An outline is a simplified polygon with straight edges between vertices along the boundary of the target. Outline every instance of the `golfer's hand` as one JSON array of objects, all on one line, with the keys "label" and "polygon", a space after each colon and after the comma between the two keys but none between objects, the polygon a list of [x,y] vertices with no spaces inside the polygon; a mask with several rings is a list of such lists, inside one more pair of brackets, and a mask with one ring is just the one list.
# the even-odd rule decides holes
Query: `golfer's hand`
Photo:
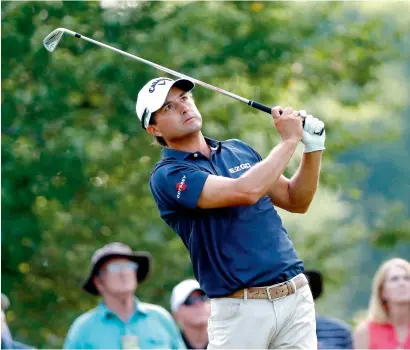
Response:
[{"label": "golfer's hand", "polygon": [[[304,153],[308,153],[321,150],[325,150],[325,135],[324,124],[320,119],[316,118],[311,115],[307,115],[305,110],[301,110],[299,113],[305,122],[304,124],[302,142],[305,146]],[[323,129],[322,136],[317,134]]]},{"label": "golfer's hand", "polygon": [[298,111],[293,111],[292,107],[287,107],[284,109],[280,106],[272,108],[272,114],[274,121],[274,125],[280,135],[283,142],[288,141],[292,141],[299,142],[302,138],[303,131],[302,124],[302,118],[298,116]]}]

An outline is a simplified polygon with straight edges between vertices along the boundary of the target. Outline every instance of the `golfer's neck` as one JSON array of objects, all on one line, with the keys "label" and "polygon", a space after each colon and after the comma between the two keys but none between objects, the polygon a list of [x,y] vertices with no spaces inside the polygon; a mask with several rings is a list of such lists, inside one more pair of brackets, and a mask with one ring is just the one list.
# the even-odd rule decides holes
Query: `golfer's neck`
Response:
[{"label": "golfer's neck", "polygon": [[197,132],[199,133],[192,134],[182,139],[175,140],[171,141],[167,141],[169,147],[173,149],[191,153],[195,152],[199,152],[208,157],[210,156],[210,149],[201,131]]}]

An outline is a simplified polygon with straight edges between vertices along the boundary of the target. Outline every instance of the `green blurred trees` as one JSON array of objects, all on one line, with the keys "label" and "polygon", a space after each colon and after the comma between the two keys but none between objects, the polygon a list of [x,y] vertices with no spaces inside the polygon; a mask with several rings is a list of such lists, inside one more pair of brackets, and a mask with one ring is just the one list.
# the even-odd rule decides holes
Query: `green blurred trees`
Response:
[{"label": "green blurred trees", "polygon": [[[327,150],[324,158],[321,188],[308,214],[300,218],[283,212],[286,226],[307,266],[320,267],[335,284],[340,284],[346,269],[357,263],[354,259],[348,264],[345,257],[354,257],[354,245],[378,228],[380,242],[394,243],[408,231],[408,165],[403,157],[397,157],[398,179],[404,184],[385,196],[386,186],[378,193],[381,205],[369,211],[365,198],[371,198],[373,187],[364,188],[373,164],[393,158],[383,152],[388,141],[395,153],[408,139],[409,126],[405,122],[403,108],[410,103],[399,95],[406,86],[406,80],[399,74],[393,87],[384,85],[393,67],[401,66],[410,56],[404,45],[410,21],[403,21],[404,6],[397,2],[381,20],[376,4],[333,3],[197,2],[125,2],[114,8],[102,8],[99,2],[2,2],[2,290],[11,296],[12,306],[7,315],[10,326],[17,337],[39,347],[59,347],[73,319],[96,303],[77,287],[86,274],[92,252],[108,241],[122,241],[136,249],[152,251],[156,268],[150,281],[140,287],[137,294],[141,299],[168,307],[169,293],[174,284],[192,273],[188,255],[178,238],[160,219],[147,185],[151,169],[159,157],[159,149],[151,146],[152,140],[141,128],[135,114],[135,98],[140,87],[149,79],[164,74],[130,59],[80,40],[65,37],[52,55],[42,47],[42,39],[56,27],[65,27],[251,99],[270,105],[283,104],[305,109],[325,120],[327,125]],[[217,139],[240,138],[251,144],[264,156],[278,139],[267,116],[231,99],[198,87],[194,91],[198,106],[205,119],[204,133]],[[383,211],[390,214],[376,226],[365,218],[382,215]],[[379,172],[376,183],[388,183],[389,174]],[[299,162],[296,158],[289,166],[288,175],[292,174]],[[366,146],[376,141],[379,147]]]}]

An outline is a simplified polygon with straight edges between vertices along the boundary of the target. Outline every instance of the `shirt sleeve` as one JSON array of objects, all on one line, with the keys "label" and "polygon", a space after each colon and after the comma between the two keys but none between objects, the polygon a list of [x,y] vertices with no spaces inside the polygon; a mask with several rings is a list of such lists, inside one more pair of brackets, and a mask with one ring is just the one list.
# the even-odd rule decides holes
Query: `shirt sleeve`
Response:
[{"label": "shirt sleeve", "polygon": [[207,178],[210,174],[195,167],[189,164],[173,163],[168,163],[155,169],[150,179],[150,187],[156,203],[171,206],[179,205],[191,209],[196,208],[197,203]]},{"label": "shirt sleeve", "polygon": [[181,349],[186,349],[186,347],[178,327],[171,315],[168,311],[161,307],[157,307],[158,315],[161,319],[161,321],[167,331],[168,335],[169,335],[170,349],[176,350]]},{"label": "shirt sleeve", "polygon": [[85,348],[82,341],[81,340],[80,331],[78,326],[75,321],[74,323],[70,328],[66,337],[63,347],[63,349],[85,349]]},{"label": "shirt sleeve", "polygon": [[174,333],[173,338],[174,340],[172,345],[172,349],[186,349],[186,346],[182,338],[181,333],[175,323],[174,321],[173,324],[172,329],[173,327],[172,333]]}]

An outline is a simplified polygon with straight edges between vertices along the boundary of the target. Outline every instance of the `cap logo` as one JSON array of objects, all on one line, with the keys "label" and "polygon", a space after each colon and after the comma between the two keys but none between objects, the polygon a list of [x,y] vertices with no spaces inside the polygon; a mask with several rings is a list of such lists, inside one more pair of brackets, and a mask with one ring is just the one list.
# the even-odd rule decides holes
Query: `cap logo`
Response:
[{"label": "cap logo", "polygon": [[152,93],[154,92],[157,85],[165,85],[166,83],[166,81],[172,81],[172,79],[166,78],[162,78],[155,80],[151,85],[150,89],[149,87],[149,92]]}]

